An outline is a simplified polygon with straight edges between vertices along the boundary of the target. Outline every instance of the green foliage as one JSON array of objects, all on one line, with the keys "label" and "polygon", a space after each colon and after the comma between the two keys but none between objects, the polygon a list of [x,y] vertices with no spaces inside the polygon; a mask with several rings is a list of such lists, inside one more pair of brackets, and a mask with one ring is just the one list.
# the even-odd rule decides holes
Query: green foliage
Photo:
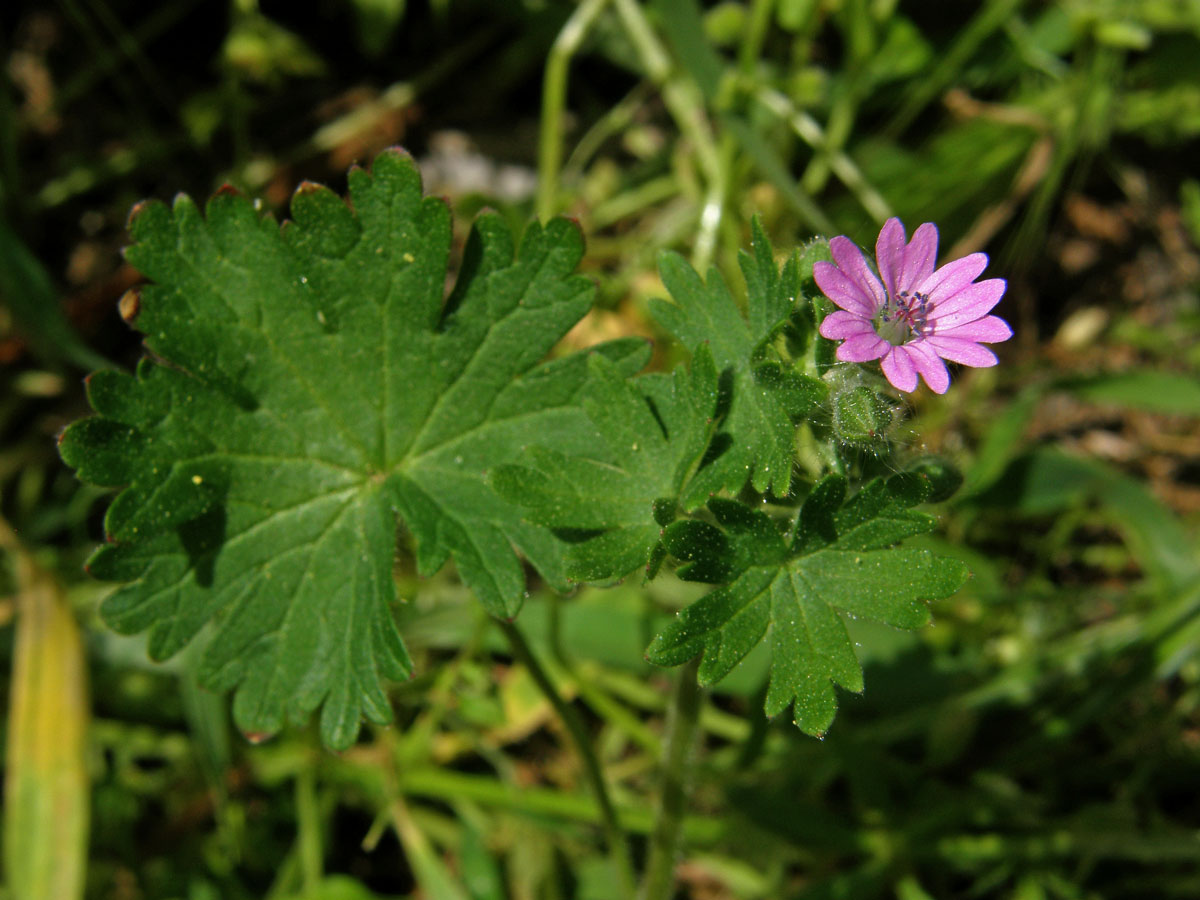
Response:
[{"label": "green foliage", "polygon": [[[961,586],[967,574],[962,563],[892,546],[934,527],[931,517],[909,509],[938,491],[943,497],[954,490],[942,473],[913,473],[871,483],[843,506],[847,479],[833,474],[812,489],[788,538],[763,511],[717,492],[739,492],[747,486],[785,498],[790,487],[796,422],[805,420],[825,399],[825,382],[797,372],[771,340],[788,330],[801,351],[813,338],[801,289],[802,258],[796,253],[780,269],[757,221],[753,253],[739,256],[747,287],[746,316],[715,269],[705,283],[681,257],[666,254],[659,269],[675,303],[656,302],[655,315],[693,351],[692,370],[625,383],[597,364],[597,377],[584,392],[583,401],[608,453],[577,458],[533,448],[532,463],[501,468],[493,479],[502,495],[528,508],[530,518],[573,540],[571,574],[589,580],[613,579],[644,563],[651,578],[666,555],[677,559],[680,578],[724,585],[689,607],[649,646],[648,659],[659,665],[678,665],[703,652],[699,678],[705,685],[721,681],[771,630],[772,664],[766,707],[771,716],[794,702],[797,725],[809,733],[824,734],[837,711],[833,683],[860,692],[863,675],[838,611],[912,629],[929,620],[923,600],[947,597]],[[892,414],[870,390],[862,388],[833,409],[833,422],[867,433],[887,426]]]},{"label": "green foliage", "polygon": [[764,711],[772,717],[794,702],[795,723],[809,734],[824,735],[836,713],[835,683],[855,692],[863,689],[862,671],[838,611],[903,628],[918,628],[930,620],[924,600],[948,597],[964,584],[968,572],[961,562],[936,557],[927,551],[894,548],[902,539],[931,530],[934,519],[909,507],[929,497],[930,487],[922,476],[906,475],[874,481],[845,503],[846,480],[834,474],[820,482],[804,502],[792,535],[785,539],[766,513],[716,500],[711,507],[721,529],[696,521],[680,522],[667,529],[666,545],[674,555],[687,559],[714,555],[728,563],[718,574],[702,562],[680,571],[681,576],[723,581],[736,572],[736,579],[689,606],[651,644],[647,657],[659,665],[677,665],[703,652],[700,682],[713,685],[728,675],[770,630],[772,665]]},{"label": "green foliage", "polygon": [[593,378],[582,394],[582,404],[602,440],[596,449],[608,451],[599,456],[570,456],[540,447],[530,448],[524,465],[499,466],[492,479],[501,495],[527,508],[530,519],[542,525],[563,530],[560,535],[569,539],[568,574],[575,579],[600,581],[617,578],[652,560],[655,568],[662,558],[659,540],[660,527],[673,519],[677,506],[689,511],[706,502],[709,484],[698,471],[713,432],[718,400],[718,377],[706,344],[697,351],[690,373],[679,367],[672,376],[647,374],[630,383],[621,378],[614,366],[598,354],[590,360]]},{"label": "green foliage", "polygon": [[791,481],[794,423],[813,409],[824,393],[824,386],[813,379],[780,367],[769,343],[788,324],[802,297],[800,278],[802,262],[798,254],[792,256],[779,271],[760,223],[754,222],[753,253],[739,253],[739,261],[747,286],[747,310],[744,318],[717,269],[710,270],[706,283],[678,254],[666,253],[659,260],[660,275],[674,302],[656,301],[651,308],[657,320],[693,353],[705,344],[726,383],[726,405],[722,430],[731,443],[709,467],[702,480],[712,490],[739,490],[748,480],[756,491],[786,495]]},{"label": "green foliage", "polygon": [[[736,260],[754,210],[788,246],[815,232],[844,233],[866,246],[885,217],[938,222],[943,248],[984,249],[1014,289],[1001,311],[1021,332],[997,369],[960,378],[942,403],[919,394],[897,415],[886,440],[938,455],[916,466],[945,496],[958,481],[945,456],[963,469],[965,484],[941,515],[946,536],[917,535],[905,546],[965,560],[974,576],[952,601],[934,605],[938,627],[914,632],[840,614],[870,690],[842,702],[840,726],[821,744],[758,714],[773,632],[710,692],[692,764],[665,774],[693,780],[702,803],[685,817],[676,860],[690,890],[749,900],[777,897],[1196,897],[1194,821],[1178,798],[1195,792],[1195,697],[1200,674],[1193,421],[1200,350],[1193,247],[1200,239],[1200,185],[1193,181],[1200,47],[1195,4],[1150,0],[933,4],[855,0],[534,2],[364,0],[318,10],[282,5],[157,3],[151,15],[112,18],[101,4],[27,4],[12,15],[10,89],[0,92],[0,197],[5,225],[0,300],[0,515],[66,588],[83,625],[94,712],[85,737],[93,752],[78,799],[91,800],[88,890],[201,900],[331,896],[611,897],[614,868],[598,851],[597,804],[566,785],[579,767],[529,678],[451,566],[420,580],[409,565],[407,532],[395,571],[404,641],[419,676],[386,692],[402,728],[373,730],[353,753],[319,753],[312,729],[291,728],[261,746],[228,735],[226,698],[196,685],[201,640],[166,663],[148,666],[141,641],[114,634],[87,613],[113,587],[80,579],[105,491],[65,473],[49,437],[86,402],[70,367],[130,361],[138,351],[113,314],[124,214],[135,197],[179,189],[201,196],[228,179],[276,211],[296,171],[331,180],[400,136],[434,157],[447,127],[472,143],[434,178],[460,211],[492,203],[510,224],[528,221],[531,204],[504,174],[532,156],[525,124],[541,120],[538,171],[540,216],[568,209],[589,236],[589,271],[601,273],[602,333],[640,333],[656,255],[675,248],[705,277],[715,262],[740,302]],[[824,395],[799,429],[788,495],[731,489],[694,508],[664,501],[698,483],[661,473],[688,442],[659,426],[664,464],[637,470],[669,487],[628,500],[628,526],[576,531],[529,520],[558,539],[564,579],[605,534],[640,533],[653,558],[700,582],[663,577],[558,597],[535,581],[518,623],[564,693],[586,712],[625,828],[652,841],[666,723],[665,673],[648,674],[643,650],[665,616],[755,566],[755,547],[787,546],[799,499],[836,457],[817,452],[835,427]],[[604,364],[577,360],[576,420],[594,436],[583,448],[557,446],[558,432],[539,431],[530,446],[564,460],[601,459],[622,472],[638,466],[599,432],[582,400],[602,381]],[[786,375],[803,355],[822,376],[833,361],[830,342],[804,343],[805,304],[762,348],[761,376]],[[867,428],[839,454],[853,486],[863,468],[911,467],[901,452],[879,461]],[[1085,346],[1050,337],[1068,310],[1105,313],[1108,324]],[[622,382],[639,410],[696,375],[693,369]],[[730,369],[718,369],[718,407],[704,463],[729,441]],[[145,447],[127,428],[112,428],[110,467]],[[0,598],[21,597],[11,552],[0,552]],[[616,380],[637,369],[644,351],[631,345]],[[769,513],[738,528],[738,504]],[[454,178],[484,163],[491,177],[458,183]],[[832,376],[835,396],[861,382]],[[534,454],[510,461],[533,472]]]},{"label": "green foliage", "polygon": [[[233,191],[220,191],[202,215],[187,197],[135,209],[128,259],[156,282],[132,302],[153,358],[142,361],[135,376],[101,371],[89,382],[89,397],[99,416],[76,423],[62,435],[61,453],[85,481],[124,487],[105,518],[108,541],[89,562],[96,577],[129,582],[104,602],[103,616],[122,633],[150,630],[150,653],[161,660],[178,651],[211,620],[218,626],[201,662],[201,680],[217,690],[237,686],[235,720],[248,733],[267,734],[323,705],[321,735],[331,747],[352,742],[362,716],[384,723],[392,717],[381,681],[406,678],[413,668],[393,620],[395,512],[415,539],[419,571],[430,575],[453,554],[463,579],[493,616],[514,616],[526,584],[515,547],[554,584],[566,583],[557,541],[489,489],[485,471],[517,456],[534,437],[564,452],[595,442],[595,431],[574,401],[588,376],[583,355],[540,363],[552,346],[589,308],[593,286],[572,273],[583,249],[579,231],[563,219],[528,229],[518,251],[497,217],[482,216],[471,231],[454,291],[442,302],[450,238],[450,215],[442,200],[422,198],[418,173],[407,155],[385,151],[371,169],[351,171],[349,205],[328,190],[306,182],[292,200],[293,221],[281,228]],[[646,353],[640,342],[619,342],[595,352],[617,372],[639,368]]]},{"label": "green foliage", "polygon": [[[755,489],[786,495],[791,477],[795,424],[819,406],[828,390],[822,381],[799,373],[775,349],[772,341],[786,330],[803,339],[812,337],[800,285],[806,259],[795,253],[780,270],[760,223],[753,222],[754,250],[739,257],[749,296],[744,317],[720,274],[713,269],[706,284],[678,254],[663,254],[659,270],[676,303],[655,302],[654,315],[692,350],[691,372],[678,368],[672,375],[648,374],[626,384],[604,360],[593,361],[594,378],[582,395],[583,406],[603,440],[589,455],[574,458],[538,447],[531,448],[525,462],[498,469],[492,480],[501,495],[526,507],[530,520],[554,528],[570,543],[568,572],[575,579],[601,581],[619,577],[644,564],[652,578],[665,555],[659,532],[680,514],[693,512],[719,491],[738,491],[749,481]],[[813,245],[807,255],[821,254],[824,245]]]},{"label": "green foliage", "polygon": [[468,237],[454,290],[442,301],[451,225],[445,204],[422,196],[419,177],[408,156],[390,151],[350,175],[350,205],[318,185],[302,184],[282,229],[233,190],[218,191],[203,217],[188,198],[135,208],[128,258],[155,282],[123,303],[156,358],[143,360],[135,376],[100,371],[88,384],[95,415],[63,434],[61,453],[85,481],[124,488],[105,516],[108,541],[88,564],[96,577],[128,582],[105,601],[102,615],[119,632],[150,631],[150,655],[167,659],[212,621],[216,628],[200,663],[199,680],[213,689],[237,688],[233,716],[246,733],[267,735],[321,707],[321,736],[332,748],[349,746],[363,717],[385,724],[392,716],[382,682],[407,678],[414,668],[392,616],[396,598],[391,569],[397,515],[414,539],[419,573],[433,575],[451,555],[465,584],[494,616],[510,619],[518,613],[526,584],[517,550],[560,590],[572,579],[611,581],[644,564],[651,578],[670,554],[685,579],[728,584],[687,610],[651,647],[651,660],[674,665],[705,650],[702,681],[720,681],[772,626],[773,666],[767,706],[773,714],[795,698],[800,727],[822,733],[834,717],[831,681],[859,691],[862,673],[833,608],[913,627],[927,616],[918,600],[949,595],[961,581],[960,567],[918,551],[884,550],[932,521],[905,508],[928,495],[901,495],[898,480],[869,487],[838,512],[846,485],[839,477],[818,486],[802,508],[798,532],[786,543],[765,514],[719,494],[750,487],[785,498],[791,485],[795,427],[825,400],[825,383],[797,371],[780,344],[802,349],[814,338],[799,274],[812,265],[795,253],[780,270],[757,222],[753,252],[740,257],[748,291],[745,316],[715,269],[706,283],[677,255],[665,254],[659,267],[676,303],[657,303],[656,314],[692,351],[691,367],[626,380],[647,356],[642,342],[619,342],[545,363],[540,360],[591,305],[591,283],[572,274],[583,250],[578,230],[562,219],[528,229],[519,249],[496,216],[481,216]]}]

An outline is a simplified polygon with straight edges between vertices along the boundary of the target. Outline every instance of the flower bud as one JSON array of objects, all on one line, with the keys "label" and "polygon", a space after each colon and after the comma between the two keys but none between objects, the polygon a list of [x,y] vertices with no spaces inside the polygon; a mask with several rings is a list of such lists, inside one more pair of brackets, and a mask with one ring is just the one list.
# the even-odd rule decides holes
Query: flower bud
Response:
[{"label": "flower bud", "polygon": [[832,407],[832,423],[834,434],[840,441],[859,444],[872,443],[881,439],[893,421],[893,407],[887,400],[868,387],[861,385],[838,394],[834,397]]}]

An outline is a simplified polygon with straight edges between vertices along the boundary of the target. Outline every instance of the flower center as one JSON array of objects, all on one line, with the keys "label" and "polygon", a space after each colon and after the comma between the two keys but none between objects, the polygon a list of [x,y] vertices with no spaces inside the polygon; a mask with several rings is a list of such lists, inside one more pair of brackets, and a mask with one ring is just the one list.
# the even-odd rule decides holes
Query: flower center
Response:
[{"label": "flower center", "polygon": [[875,317],[874,324],[877,335],[895,346],[903,345],[914,337],[922,337],[927,323],[929,308],[929,298],[927,294],[916,292],[911,293],[907,290],[899,292],[895,297],[888,296]]}]

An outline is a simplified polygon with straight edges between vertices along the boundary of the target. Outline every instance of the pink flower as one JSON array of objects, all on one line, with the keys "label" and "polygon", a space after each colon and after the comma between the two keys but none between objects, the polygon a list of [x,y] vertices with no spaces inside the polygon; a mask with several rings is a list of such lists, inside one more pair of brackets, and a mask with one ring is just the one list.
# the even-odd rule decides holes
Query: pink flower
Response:
[{"label": "pink flower", "polygon": [[1013,331],[1003,319],[988,314],[1004,294],[1007,282],[998,278],[975,282],[987,264],[987,255],[976,252],[934,270],[939,232],[931,222],[920,225],[907,245],[904,225],[895,217],[885,222],[876,243],[877,278],[858,248],[846,236],[832,238],[830,247],[835,264],[819,261],[814,268],[815,279],[822,292],[841,308],[824,318],[818,331],[826,338],[844,341],[835,352],[839,361],[860,362],[880,359],[883,372],[894,388],[909,392],[917,388],[919,374],[933,391],[940,394],[948,390],[949,376],[943,359],[975,367],[988,367],[997,364],[995,353],[980,344],[1010,339]]}]

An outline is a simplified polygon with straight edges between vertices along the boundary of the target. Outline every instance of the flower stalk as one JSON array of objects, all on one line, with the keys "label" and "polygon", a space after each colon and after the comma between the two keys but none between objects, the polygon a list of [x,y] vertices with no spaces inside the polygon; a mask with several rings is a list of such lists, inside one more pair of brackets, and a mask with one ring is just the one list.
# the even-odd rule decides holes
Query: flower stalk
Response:
[{"label": "flower stalk", "polygon": [[662,791],[655,826],[650,839],[648,860],[638,900],[671,900],[675,882],[675,870],[685,812],[695,767],[695,747],[702,696],[698,681],[700,657],[698,656],[680,668],[668,713],[666,743],[661,772]]}]

